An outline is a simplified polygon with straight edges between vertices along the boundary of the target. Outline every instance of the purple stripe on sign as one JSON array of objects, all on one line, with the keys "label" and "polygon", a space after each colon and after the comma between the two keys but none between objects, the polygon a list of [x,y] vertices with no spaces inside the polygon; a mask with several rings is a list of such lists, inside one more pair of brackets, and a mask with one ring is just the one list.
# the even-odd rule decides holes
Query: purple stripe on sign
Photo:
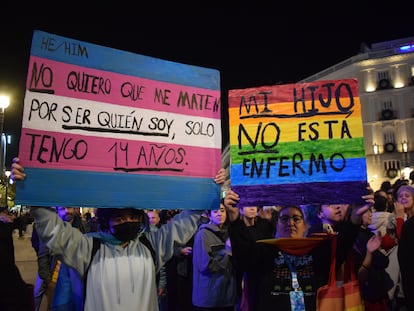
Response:
[{"label": "purple stripe on sign", "polygon": [[241,207],[246,206],[292,205],[313,204],[364,204],[362,196],[368,194],[367,185],[367,181],[357,181],[353,182],[342,182],[320,183],[286,184],[266,185],[244,186],[232,186],[232,190],[240,195],[240,201],[237,205]]}]

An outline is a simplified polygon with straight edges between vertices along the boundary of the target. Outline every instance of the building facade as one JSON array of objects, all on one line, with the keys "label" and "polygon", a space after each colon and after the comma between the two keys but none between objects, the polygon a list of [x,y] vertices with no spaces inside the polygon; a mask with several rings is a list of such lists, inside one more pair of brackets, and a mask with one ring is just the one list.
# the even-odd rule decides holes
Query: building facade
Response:
[{"label": "building facade", "polygon": [[414,168],[414,37],[410,37],[386,42],[374,43],[369,47],[365,45],[360,53],[303,80],[299,83],[326,80],[333,80],[349,78],[357,78],[358,82],[364,135],[368,180],[374,191],[379,189],[383,181],[389,181],[393,183],[400,178],[408,179]]}]

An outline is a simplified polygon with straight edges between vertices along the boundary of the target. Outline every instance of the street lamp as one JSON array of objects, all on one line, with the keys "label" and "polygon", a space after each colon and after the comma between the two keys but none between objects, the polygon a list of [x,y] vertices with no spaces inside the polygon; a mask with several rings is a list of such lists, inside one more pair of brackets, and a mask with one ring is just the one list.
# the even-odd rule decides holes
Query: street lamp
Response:
[{"label": "street lamp", "polygon": [[402,143],[402,151],[405,153],[409,152],[408,151],[408,144],[406,140],[405,139]]},{"label": "street lamp", "polygon": [[374,143],[373,147],[373,151],[375,155],[378,155],[379,151],[379,147],[377,143]]},{"label": "street lamp", "polygon": [[10,105],[10,100],[9,96],[4,95],[0,95],[0,149],[1,157],[0,166],[1,164],[0,170],[0,174],[3,174],[5,169],[4,165],[5,161],[5,156],[3,150],[4,147],[5,149],[5,146],[3,146],[3,138],[2,140],[3,134],[4,117],[4,113],[5,109]]}]

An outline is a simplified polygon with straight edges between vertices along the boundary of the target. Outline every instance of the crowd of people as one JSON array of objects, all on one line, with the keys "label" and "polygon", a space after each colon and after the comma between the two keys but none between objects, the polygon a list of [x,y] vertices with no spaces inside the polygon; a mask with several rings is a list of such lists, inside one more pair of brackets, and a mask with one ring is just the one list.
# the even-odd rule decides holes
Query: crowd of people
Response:
[{"label": "crowd of people", "polygon": [[[229,187],[217,209],[171,211],[127,209],[98,208],[95,215],[85,215],[78,220],[70,207],[32,207],[31,211],[35,224],[34,234],[38,234],[41,242],[33,242],[39,258],[39,284],[36,283],[35,300],[37,306],[44,292],[48,300],[48,310],[140,310],[181,311],[246,311],[291,310],[292,302],[302,307],[296,310],[316,311],[317,290],[328,282],[333,237],[338,243],[335,251],[337,275],[342,276],[344,259],[351,254],[355,260],[355,269],[366,310],[394,311],[414,310],[414,293],[411,285],[414,278],[414,267],[410,262],[410,248],[414,241],[414,188],[411,180],[399,180],[392,185],[385,182],[376,192],[367,185],[367,195],[363,197],[365,204],[360,206],[349,204],[330,204],[302,206],[295,205],[264,207],[259,206],[237,207],[240,196]],[[16,181],[25,179],[24,168],[16,158],[12,172]],[[45,253],[49,256],[46,277],[42,277],[41,263]],[[214,180],[220,186],[226,181],[225,171],[221,169]],[[306,238],[320,236],[319,243],[302,244]],[[57,261],[60,265],[58,277],[52,282]],[[61,273],[65,273],[64,284],[60,284]],[[50,294],[50,283],[54,288]],[[280,243],[288,239],[289,243]]]}]

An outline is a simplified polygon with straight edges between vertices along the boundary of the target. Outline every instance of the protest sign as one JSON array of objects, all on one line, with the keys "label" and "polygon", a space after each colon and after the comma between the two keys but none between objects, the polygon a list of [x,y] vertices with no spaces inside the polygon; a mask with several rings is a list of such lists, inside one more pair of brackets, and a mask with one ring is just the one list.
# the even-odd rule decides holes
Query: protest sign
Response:
[{"label": "protest sign", "polygon": [[309,204],[362,203],[361,195],[367,194],[367,175],[362,122],[357,79],[345,79],[304,83],[268,86],[229,91],[230,161],[231,188],[241,196],[240,206],[296,205]]},{"label": "protest sign", "polygon": [[27,205],[53,205],[95,207],[124,207],[169,209],[204,208],[208,206],[218,206],[220,189],[212,180],[221,166],[220,78],[217,70],[176,63],[84,42],[39,31],[34,31],[27,78],[19,156],[28,176],[25,180],[17,185],[16,203]]}]

